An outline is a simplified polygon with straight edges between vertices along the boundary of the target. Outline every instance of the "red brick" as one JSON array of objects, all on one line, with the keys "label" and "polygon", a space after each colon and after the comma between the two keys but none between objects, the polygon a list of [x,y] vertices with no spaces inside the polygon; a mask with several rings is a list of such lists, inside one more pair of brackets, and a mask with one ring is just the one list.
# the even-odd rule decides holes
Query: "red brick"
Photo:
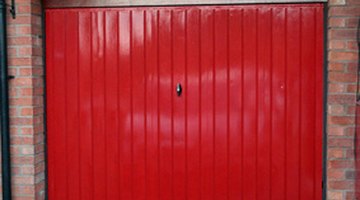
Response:
[{"label": "red brick", "polygon": [[347,45],[346,41],[337,40],[333,40],[329,42],[329,49],[340,50],[346,48],[346,43]]},{"label": "red brick", "polygon": [[31,6],[29,5],[21,5],[21,4],[17,6],[17,10],[18,14],[26,13],[30,13],[31,11]]},{"label": "red brick", "polygon": [[10,35],[15,35],[16,33],[16,26],[14,26],[8,25],[7,28],[7,34]]},{"label": "red brick", "polygon": [[31,24],[31,16],[29,15],[19,15],[14,19],[10,18],[9,20],[10,20],[9,22],[13,24]]},{"label": "red brick", "polygon": [[32,74],[33,69],[31,68],[21,68],[19,72],[19,75],[22,76],[31,76]]},{"label": "red brick", "polygon": [[350,5],[360,5],[360,1],[358,0],[347,0],[347,3]]},{"label": "red brick", "polygon": [[332,94],[335,93],[342,93],[346,91],[347,86],[346,84],[334,83],[329,83],[328,86],[328,92]]},{"label": "red brick", "polygon": [[358,44],[357,41],[348,41],[347,44],[347,50],[352,50],[356,52],[357,52],[358,48]]},{"label": "red brick", "polygon": [[46,166],[45,167],[45,163],[43,162],[41,162],[37,164],[35,169],[35,173],[40,173],[44,171]]},{"label": "red brick", "polygon": [[10,99],[10,105],[13,106],[31,106],[33,103],[33,99],[31,98],[14,98]]},{"label": "red brick", "polygon": [[327,194],[328,200],[343,200],[343,196],[344,196],[342,192],[340,191],[336,191],[328,190]]},{"label": "red brick", "polygon": [[11,47],[9,47],[7,48],[8,52],[7,52],[9,57],[16,57],[17,55],[17,48]]},{"label": "red brick", "polygon": [[24,118],[18,117],[12,117],[14,118],[10,118],[10,124],[13,125],[32,125],[33,123],[33,119],[31,118],[26,118],[22,117]]},{"label": "red brick", "polygon": [[340,95],[342,94],[339,94],[335,95],[329,95],[328,99],[328,103],[331,104],[354,104],[356,101],[356,96],[353,94],[346,94]]},{"label": "red brick", "polygon": [[352,200],[357,199],[355,197],[355,193],[353,192],[346,191],[346,200]]},{"label": "red brick", "polygon": [[12,178],[14,183],[16,184],[20,184],[24,185],[22,184],[29,185],[34,184],[34,180],[33,176],[13,176]]},{"label": "red brick", "polygon": [[22,166],[21,169],[21,173],[27,175],[31,175],[35,174],[35,170],[33,166],[32,165],[30,166]]},{"label": "red brick", "polygon": [[356,110],[356,106],[348,106],[346,112],[348,115],[355,115]]},{"label": "red brick", "polygon": [[353,85],[347,85],[347,87],[346,92],[351,93],[356,93],[357,89],[357,85],[355,84],[351,84]]},{"label": "red brick", "polygon": [[348,148],[350,149],[346,149],[345,156],[345,158],[350,159],[354,159],[355,152],[354,149]]},{"label": "red brick", "polygon": [[331,71],[344,71],[345,67],[344,63],[334,62],[330,62],[328,65],[328,70]]},{"label": "red brick", "polygon": [[44,124],[36,125],[35,123],[34,128],[34,132],[38,133],[42,133],[44,130]]},{"label": "red brick", "polygon": [[21,193],[25,195],[31,195],[35,193],[35,189],[34,186],[15,186],[14,188],[14,192],[17,193]]},{"label": "red brick", "polygon": [[15,116],[19,115],[17,114],[18,112],[18,108],[17,107],[13,108],[15,107],[10,107],[9,112],[11,116]]},{"label": "red brick", "polygon": [[34,157],[30,156],[13,156],[12,159],[12,163],[16,165],[32,165],[34,162]]},{"label": "red brick", "polygon": [[21,56],[31,56],[32,54],[32,48],[30,47],[21,47],[20,49],[19,47],[18,55]]},{"label": "red brick", "polygon": [[34,114],[34,109],[32,108],[22,108],[21,111],[21,116],[33,116]]},{"label": "red brick", "polygon": [[32,96],[33,94],[33,88],[19,88],[20,94],[24,97]]},{"label": "red brick", "polygon": [[329,22],[329,27],[345,27],[346,20],[344,19],[346,18],[330,18],[328,24]]},{"label": "red brick", "polygon": [[34,142],[32,137],[28,137],[21,136],[17,137],[12,137],[11,140],[11,144],[20,145],[30,145],[34,143]]},{"label": "red brick", "polygon": [[350,73],[354,73],[356,74],[358,70],[358,63],[356,62],[348,62],[347,65],[346,69],[347,67],[347,72]]},{"label": "red brick", "polygon": [[343,125],[351,125],[355,124],[355,122],[354,117],[350,116],[330,116],[330,121],[328,121],[332,124]]},{"label": "red brick", "polygon": [[19,133],[25,135],[30,135],[34,134],[34,132],[33,128],[29,128],[23,127],[25,128],[21,128]]},{"label": "red brick", "polygon": [[330,170],[327,175],[328,179],[331,180],[341,180],[345,179],[345,171],[341,169],[332,169],[334,170]]},{"label": "red brick", "polygon": [[358,24],[358,20],[355,16],[354,18],[346,18],[345,24],[346,28],[357,28]]},{"label": "red brick", "polygon": [[336,6],[329,8],[329,15],[332,16],[360,16],[360,7],[355,7],[357,6],[351,7],[352,6],[344,7],[334,7]]},{"label": "red brick", "polygon": [[329,108],[328,111],[330,113],[333,115],[340,115],[345,113],[345,107],[342,105],[329,105],[328,108]]},{"label": "red brick", "polygon": [[34,152],[34,147],[29,145],[27,146],[26,146],[21,147],[20,151],[21,149],[21,154],[24,155],[33,155],[35,151]]},{"label": "red brick", "polygon": [[35,163],[43,162],[45,158],[44,153],[39,153],[35,155]]},{"label": "red brick", "polygon": [[339,82],[352,83],[357,81],[357,75],[352,73],[343,73],[337,72],[333,72],[329,74],[329,81],[334,82]]},{"label": "red brick", "polygon": [[42,56],[43,52],[42,48],[36,47],[37,48],[33,48],[32,51],[32,55],[35,56]]},{"label": "red brick", "polygon": [[42,10],[41,6],[37,5],[33,5],[32,8],[31,12],[34,14],[40,15],[42,11]]},{"label": "red brick", "polygon": [[345,128],[340,126],[340,127],[338,126],[334,126],[336,127],[328,127],[328,135],[337,136],[344,136],[345,134]]},{"label": "red brick", "polygon": [[31,58],[10,58],[9,61],[8,60],[10,66],[30,66],[32,65],[32,61]]},{"label": "red brick", "polygon": [[34,200],[34,197],[28,196],[29,197],[23,196],[16,196],[20,194],[14,194],[14,198],[12,199],[17,200]]},{"label": "red brick", "polygon": [[356,52],[343,52],[335,51],[331,51],[329,54],[329,59],[332,61],[353,61],[357,60],[357,58],[358,56]]},{"label": "red brick", "polygon": [[344,150],[341,148],[330,148],[328,151],[328,158],[332,159],[335,158],[343,158],[344,156]]},{"label": "red brick", "polygon": [[355,29],[332,29],[331,31],[330,29],[329,35],[330,39],[345,39],[354,38],[354,41],[356,38],[357,30]]},{"label": "red brick", "polygon": [[[24,25],[22,26],[18,26],[16,27],[16,31],[17,35],[21,35],[19,36],[26,35],[30,35],[32,31],[31,28],[32,27],[28,25]],[[31,40],[28,41],[30,42],[25,44],[31,44]],[[27,38],[31,39],[28,37],[27,37]]]},{"label": "red brick", "polygon": [[10,86],[9,91],[9,96],[12,97],[17,97],[17,95],[18,93],[16,88],[11,88]]},{"label": "red brick", "polygon": [[331,147],[353,147],[354,145],[354,140],[350,138],[329,138],[328,141],[328,146]]},{"label": "red brick", "polygon": [[35,151],[36,153],[43,152],[44,152],[44,146],[41,142],[39,145],[38,143],[35,147]]},{"label": "red brick", "polygon": [[349,190],[354,188],[354,181],[329,181],[328,187],[330,188],[328,189],[341,190]]},{"label": "red brick", "polygon": [[8,32],[9,36],[8,40],[9,50],[9,64],[13,74],[17,78],[10,81],[11,108],[20,111],[11,113],[11,125],[12,163],[14,167],[13,172],[13,195],[15,200],[25,200],[44,199],[44,176],[37,175],[44,172],[45,168],[40,168],[35,175],[35,148],[39,149],[37,160],[44,162],[40,157],[43,156],[44,148],[41,148],[34,144],[35,140],[35,135],[42,135],[44,130],[43,127],[35,124],[43,124],[43,118],[35,117],[35,113],[43,113],[43,108],[35,108],[35,106],[43,106],[43,102],[37,99],[42,97],[43,93],[43,89],[33,87],[44,87],[39,82],[39,78],[35,78],[34,75],[40,76],[44,73],[36,68],[42,68],[42,62],[32,56],[42,56],[42,40],[40,39],[42,32],[40,24],[41,8],[38,0],[16,0],[18,16],[15,20],[8,18]]},{"label": "red brick", "polygon": [[8,38],[8,45],[12,46],[19,45],[23,46],[24,45],[30,45],[32,44],[32,40],[31,37],[26,36],[22,36],[20,37],[12,37]]},{"label": "red brick", "polygon": [[[355,135],[355,125],[351,126],[347,126],[345,129],[345,136],[349,136],[354,137]],[[354,120],[355,122],[355,116],[353,116]]]},{"label": "red brick", "polygon": [[28,86],[32,84],[32,78],[21,78],[17,77],[11,81],[12,86]]}]

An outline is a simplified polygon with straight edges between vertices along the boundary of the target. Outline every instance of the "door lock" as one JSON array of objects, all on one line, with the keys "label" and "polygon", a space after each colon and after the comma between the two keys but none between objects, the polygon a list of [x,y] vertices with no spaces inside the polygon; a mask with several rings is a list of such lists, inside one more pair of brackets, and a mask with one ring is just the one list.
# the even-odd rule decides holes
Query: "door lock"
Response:
[{"label": "door lock", "polygon": [[177,96],[180,97],[182,93],[182,87],[180,83],[178,83],[176,87]]}]

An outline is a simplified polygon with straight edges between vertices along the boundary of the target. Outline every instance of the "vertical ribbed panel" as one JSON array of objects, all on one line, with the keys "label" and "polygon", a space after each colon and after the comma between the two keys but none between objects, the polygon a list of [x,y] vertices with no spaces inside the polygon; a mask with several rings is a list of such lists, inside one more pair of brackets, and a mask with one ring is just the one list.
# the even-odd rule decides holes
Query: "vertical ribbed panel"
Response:
[{"label": "vertical ribbed panel", "polygon": [[[322,5],[317,4],[287,5],[140,8],[86,9],[47,10],[47,79],[49,199],[72,199],[152,199],[156,200],[183,199],[245,200],[250,199],[262,200],[277,199],[305,200],[321,198],[322,153],[323,81],[323,26]],[[180,97],[176,95],[176,84],[181,84],[183,91]]]}]

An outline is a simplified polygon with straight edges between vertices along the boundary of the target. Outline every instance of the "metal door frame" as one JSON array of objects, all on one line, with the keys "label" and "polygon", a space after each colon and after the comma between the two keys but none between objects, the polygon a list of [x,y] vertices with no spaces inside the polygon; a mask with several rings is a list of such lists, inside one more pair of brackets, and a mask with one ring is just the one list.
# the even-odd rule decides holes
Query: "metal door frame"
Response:
[{"label": "metal door frame", "polygon": [[84,7],[115,7],[138,6],[165,6],[188,5],[226,5],[249,4],[264,4],[269,3],[273,4],[280,3],[323,3],[329,0],[172,0],[174,1],[168,0],[61,0],[63,1],[55,0],[44,0],[45,8],[66,8],[75,7],[79,8]]}]

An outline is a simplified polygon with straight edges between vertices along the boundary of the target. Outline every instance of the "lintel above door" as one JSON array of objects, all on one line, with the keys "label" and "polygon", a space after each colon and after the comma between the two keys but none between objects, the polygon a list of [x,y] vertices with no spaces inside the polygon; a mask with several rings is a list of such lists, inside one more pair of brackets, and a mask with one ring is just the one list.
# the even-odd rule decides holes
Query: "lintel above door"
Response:
[{"label": "lintel above door", "polygon": [[272,3],[300,3],[323,2],[327,2],[327,0],[61,0],[63,1],[55,0],[44,0],[44,4],[46,8],[63,8],[70,7],[68,8],[74,7],[108,7],[131,6],[156,6],[179,5],[207,5],[240,4],[249,4]]}]

